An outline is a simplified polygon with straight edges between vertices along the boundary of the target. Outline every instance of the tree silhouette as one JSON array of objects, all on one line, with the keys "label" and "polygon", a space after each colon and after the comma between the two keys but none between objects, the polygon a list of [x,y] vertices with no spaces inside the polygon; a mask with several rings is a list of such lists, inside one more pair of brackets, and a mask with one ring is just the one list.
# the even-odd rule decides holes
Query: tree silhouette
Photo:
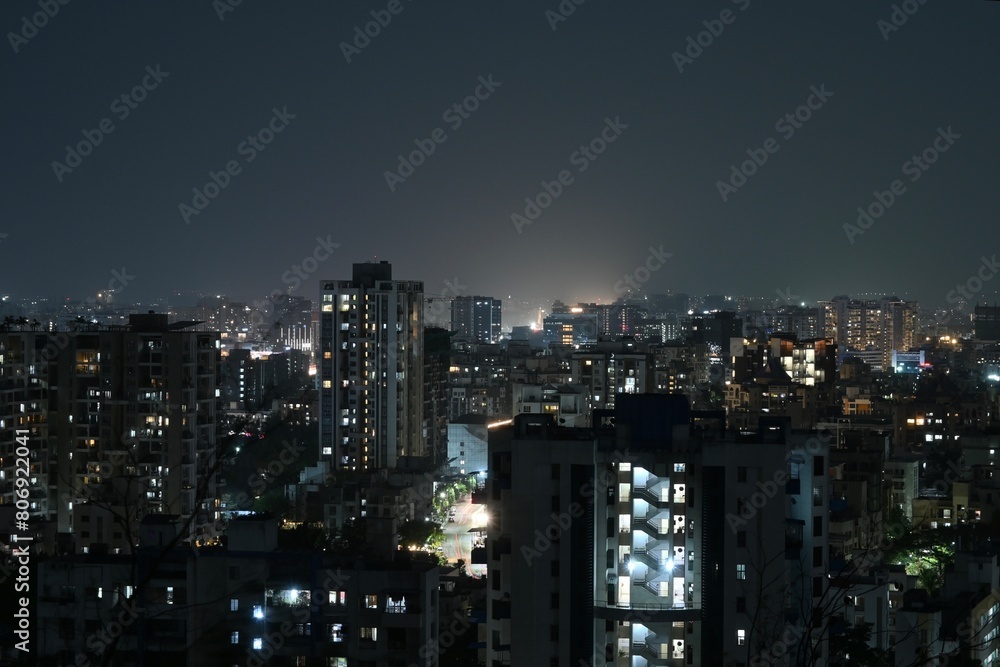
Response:
[{"label": "tree silhouette", "polygon": [[[903,628],[898,621],[901,609],[886,607],[885,613],[896,615],[897,625],[879,629],[876,648],[868,645],[873,641],[873,628],[852,624],[850,598],[872,594],[887,595],[890,591],[888,577],[875,576],[891,565],[909,566],[909,577],[917,577],[917,587],[932,595],[942,585],[944,572],[953,554],[951,547],[956,531],[928,530],[924,524],[913,525],[898,511],[887,515],[879,512],[857,538],[862,547],[844,555],[848,558],[842,569],[824,577],[821,591],[815,591],[812,571],[807,561],[792,558],[786,561],[786,545],[765,542],[760,531],[755,531],[752,517],[739,526],[747,528],[747,548],[743,553],[750,576],[740,582],[748,620],[745,654],[727,656],[726,665],[789,665],[800,667],[812,666],[827,652],[831,666],[884,665],[888,667],[923,667],[930,655],[918,656],[910,663],[902,663],[896,655],[898,649],[913,642],[928,627],[919,625]],[[986,634],[993,625],[973,620],[972,627],[958,630],[962,653],[990,646],[994,639]],[[955,620],[967,619],[985,593],[1000,602],[1000,591],[988,591],[985,585],[978,595],[971,595],[964,609],[951,609],[952,618],[942,611],[942,629]],[[789,644],[787,623],[799,623]],[[788,588],[802,593],[786,598]],[[930,642],[944,642],[945,637],[931,637]],[[791,600],[798,602],[794,610],[786,605]],[[947,650],[947,644],[938,643],[939,650]]]},{"label": "tree silhouette", "polygon": [[[144,608],[135,606],[141,601],[152,599],[151,582],[162,576],[163,567],[191,538],[192,528],[204,501],[215,498],[208,493],[212,483],[244,431],[249,427],[255,415],[250,414],[237,420],[228,428],[234,435],[217,438],[216,446],[196,468],[199,472],[191,512],[180,519],[175,536],[162,546],[138,549],[140,520],[150,513],[150,508],[140,501],[153,488],[149,482],[137,474],[139,468],[135,450],[120,433],[115,435],[125,453],[117,462],[114,483],[77,485],[74,479],[65,480],[77,497],[109,513],[131,548],[127,558],[131,595],[119,594],[113,605],[106,610],[106,619],[101,619],[103,627],[132,608],[140,613],[134,623],[145,624],[165,614],[176,614],[179,609],[219,603],[233,591],[227,591],[217,599],[195,604],[172,605],[159,613],[150,613]],[[93,665],[110,665],[118,663],[120,642],[128,634],[122,631],[108,643],[99,642],[100,651],[91,647],[90,638],[80,638],[77,651]],[[163,406],[172,418],[180,418],[180,405]],[[137,650],[145,651],[141,643]],[[141,625],[136,629],[144,633]]]}]

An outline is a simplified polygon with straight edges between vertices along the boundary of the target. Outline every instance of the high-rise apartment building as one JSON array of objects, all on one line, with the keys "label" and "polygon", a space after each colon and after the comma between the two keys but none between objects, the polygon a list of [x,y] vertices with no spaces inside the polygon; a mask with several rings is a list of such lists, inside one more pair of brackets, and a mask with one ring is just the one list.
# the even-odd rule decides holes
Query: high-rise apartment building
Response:
[{"label": "high-rise apartment building", "polygon": [[775,312],[769,314],[772,324],[772,332],[788,332],[796,334],[801,339],[815,338],[817,336],[818,314],[815,309],[798,306],[783,306]]},{"label": "high-rise apartment building", "polygon": [[892,350],[907,351],[914,347],[917,315],[917,303],[912,301],[905,301],[893,297],[880,300],[882,318],[883,354],[883,365],[891,365],[891,354]]},{"label": "high-rise apartment building", "polygon": [[459,338],[474,342],[489,343],[495,343],[499,342],[501,331],[502,301],[491,297],[477,296],[458,296],[451,302],[451,329],[456,332]]},{"label": "high-rise apartment building", "polygon": [[313,302],[303,297],[280,295],[272,299],[270,312],[266,314],[267,334],[264,339],[280,347],[290,348],[304,352],[311,357],[314,351],[315,343],[315,327],[313,321]]},{"label": "high-rise apartment building", "polygon": [[771,357],[777,359],[792,381],[809,386],[832,386],[836,379],[836,371],[837,347],[832,339],[814,339],[800,340],[793,334],[775,334],[768,341]]},{"label": "high-rise apartment building", "polygon": [[[828,585],[828,532],[827,445],[803,433],[793,433],[781,418],[763,419],[755,432],[725,433],[723,414],[692,413],[684,396],[647,394],[618,397],[614,411],[594,411],[594,429],[559,429],[550,415],[519,415],[507,438],[489,442],[488,494],[491,518],[487,539],[488,599],[487,663],[523,667],[641,665],[751,665],[770,656],[799,651],[798,664],[827,665],[826,628],[812,625],[812,613],[840,594]],[[791,635],[795,645],[777,648]]]},{"label": "high-rise apartment building", "polygon": [[894,296],[876,300],[864,300],[852,299],[847,296],[838,296],[831,300],[818,302],[818,318],[817,327],[819,336],[834,339],[841,351],[852,351],[877,350],[881,352],[882,368],[889,368],[893,350],[906,351],[913,347],[916,328],[917,306],[916,302],[900,300]]},{"label": "high-rise apartment building", "polygon": [[542,321],[542,328],[544,332],[544,339],[547,345],[562,345],[566,346],[589,343],[598,340],[599,336],[605,325],[604,311],[601,306],[594,304],[586,304],[570,308],[560,301],[556,301],[553,305],[550,313],[545,316]]},{"label": "high-rise apartment building", "polygon": [[645,393],[652,390],[653,375],[651,367],[652,358],[644,344],[627,341],[603,341],[574,352],[570,359],[571,376],[572,382],[581,385],[587,393],[587,400],[594,409],[614,409],[616,396],[623,394]]},{"label": "high-rise apartment building", "polygon": [[[219,356],[219,333],[184,331],[182,326],[170,325],[166,314],[131,315],[129,327],[93,332],[79,332],[70,338],[72,343],[59,358],[57,391],[50,402],[50,434],[55,436],[61,500],[67,492],[71,501],[84,502],[90,494],[81,492],[93,483],[109,482],[105,487],[114,489],[107,502],[121,501],[139,509],[139,514],[158,513],[185,516],[198,513],[192,524],[192,537],[206,541],[214,538],[217,519],[215,474],[203,479],[215,462],[216,451]],[[119,488],[121,479],[134,479],[136,483]]]},{"label": "high-rise apartment building", "polygon": [[[59,533],[75,532],[85,542],[87,527],[74,525],[74,509],[93,502],[139,520],[146,514],[194,515],[189,538],[211,542],[217,520],[215,471],[219,361],[219,333],[185,331],[184,323],[171,325],[166,314],[131,315],[128,325],[102,326],[92,325],[70,332],[0,334],[0,374],[3,390],[3,444],[14,429],[30,428],[33,481],[32,502],[38,515],[56,520]],[[2,476],[12,484],[13,475]]]},{"label": "high-rise apartment building", "polygon": [[25,442],[30,453],[28,461],[28,511],[30,516],[45,519],[55,517],[56,478],[50,472],[50,459],[48,431],[48,381],[47,366],[39,354],[49,338],[46,334],[6,331],[0,333],[0,505],[14,506],[16,501],[16,484],[18,459],[16,452],[20,444]]},{"label": "high-rise apartment building", "polygon": [[642,338],[643,330],[642,325],[648,317],[648,309],[640,302],[631,301],[621,298],[612,304],[596,306],[596,308],[591,304],[580,304],[585,308],[585,312],[596,310],[599,314],[599,330],[600,336],[615,339],[626,337]]},{"label": "high-rise apartment building", "polygon": [[429,327],[424,330],[423,369],[423,399],[424,403],[423,420],[423,435],[427,454],[435,464],[443,462],[447,452],[448,418],[449,399],[448,394],[448,384],[451,332],[441,328]]},{"label": "high-rise apartment building", "polygon": [[736,316],[735,312],[729,311],[718,311],[705,315],[694,315],[690,321],[689,339],[691,343],[708,345],[712,353],[724,356],[728,354],[731,338],[743,338],[743,319]]},{"label": "high-rise apartment building", "polygon": [[423,434],[423,282],[393,280],[391,264],[383,262],[353,264],[353,280],[325,281],[321,285],[320,346],[318,363],[320,418],[320,462],[327,462],[331,469],[364,470],[395,467],[401,456],[426,456]]},{"label": "high-rise apartment building", "polygon": [[974,338],[979,341],[993,342],[1000,341],[1000,307],[985,305],[976,305],[974,312]]}]

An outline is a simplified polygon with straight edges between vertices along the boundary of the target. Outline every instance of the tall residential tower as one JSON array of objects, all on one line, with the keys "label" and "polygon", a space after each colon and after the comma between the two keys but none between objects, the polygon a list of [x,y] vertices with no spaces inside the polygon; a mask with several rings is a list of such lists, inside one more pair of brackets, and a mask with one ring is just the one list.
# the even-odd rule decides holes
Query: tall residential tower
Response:
[{"label": "tall residential tower", "polygon": [[327,462],[331,469],[364,470],[395,467],[402,456],[426,456],[422,430],[423,408],[422,356],[423,328],[423,282],[392,280],[391,264],[383,262],[353,264],[353,280],[324,281],[321,288],[319,381],[320,385],[320,462]]},{"label": "tall residential tower", "polygon": [[452,301],[451,310],[451,329],[457,333],[459,337],[473,342],[494,343],[499,341],[501,330],[501,317],[502,309],[500,300],[491,297],[477,296],[459,296]]}]

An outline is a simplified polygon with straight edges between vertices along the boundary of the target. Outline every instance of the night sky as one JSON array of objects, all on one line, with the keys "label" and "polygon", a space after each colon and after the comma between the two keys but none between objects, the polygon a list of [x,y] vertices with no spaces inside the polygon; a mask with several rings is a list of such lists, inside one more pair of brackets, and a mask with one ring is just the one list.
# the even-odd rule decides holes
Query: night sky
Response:
[{"label": "night sky", "polygon": [[[396,279],[424,280],[426,292],[540,299],[604,300],[656,250],[671,254],[641,287],[651,291],[774,295],[777,288],[810,301],[844,293],[889,292],[937,305],[998,252],[997,129],[1000,1],[908,0],[906,22],[893,30],[891,2],[765,2],[761,0],[690,2],[587,0],[552,28],[560,2],[439,2],[402,0],[391,15],[388,2],[279,3],[247,0],[223,13],[224,3],[68,2],[26,41],[22,18],[40,12],[38,3],[17,0],[0,5],[5,83],[0,292],[80,298],[104,288],[117,270],[128,277],[121,301],[152,300],[182,289],[250,299],[279,289],[316,299],[319,279],[348,278],[351,263],[376,258],[392,261]],[[391,191],[385,174],[439,128],[443,143]],[[534,221],[517,229],[512,218],[565,170],[568,184]],[[845,228],[898,178],[900,195],[867,229],[850,237]],[[197,215],[180,211],[231,160],[238,171]],[[750,149],[768,160],[723,200],[719,187]],[[115,127],[70,172],[66,151],[105,120]],[[317,238],[339,246],[301,285],[288,272],[318,248]],[[374,11],[392,19],[364,48],[343,52]],[[933,145],[941,130],[952,137],[926,172],[903,164]],[[809,101],[812,87],[825,93],[797,129],[781,120]],[[281,128],[260,151],[244,141],[271,123]],[[603,133],[614,138],[593,160],[576,152]],[[465,119],[449,109],[477,92],[483,97]],[[678,57],[700,33],[704,47],[678,69]],[[142,102],[120,97],[145,81]],[[1000,278],[979,293],[992,299]]]}]

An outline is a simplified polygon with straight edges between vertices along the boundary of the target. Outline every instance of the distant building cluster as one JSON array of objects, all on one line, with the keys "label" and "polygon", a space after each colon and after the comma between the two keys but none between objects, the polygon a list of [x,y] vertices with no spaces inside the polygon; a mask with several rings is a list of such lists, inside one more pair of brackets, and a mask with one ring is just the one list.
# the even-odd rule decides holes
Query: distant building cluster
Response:
[{"label": "distant building cluster", "polygon": [[354,263],[349,277],[322,279],[315,299],[277,295],[255,302],[199,295],[185,307],[142,308],[125,305],[113,291],[74,304],[0,303],[0,586],[14,586],[19,531],[31,536],[30,602],[37,664],[410,666],[446,664],[600,666],[706,665],[1000,664],[1000,415],[1000,306],[921,313],[916,303],[891,296],[837,297],[811,305],[786,299],[673,293],[540,308],[532,325],[504,325],[505,302],[485,295],[428,296],[422,281],[396,278],[388,261]]}]

